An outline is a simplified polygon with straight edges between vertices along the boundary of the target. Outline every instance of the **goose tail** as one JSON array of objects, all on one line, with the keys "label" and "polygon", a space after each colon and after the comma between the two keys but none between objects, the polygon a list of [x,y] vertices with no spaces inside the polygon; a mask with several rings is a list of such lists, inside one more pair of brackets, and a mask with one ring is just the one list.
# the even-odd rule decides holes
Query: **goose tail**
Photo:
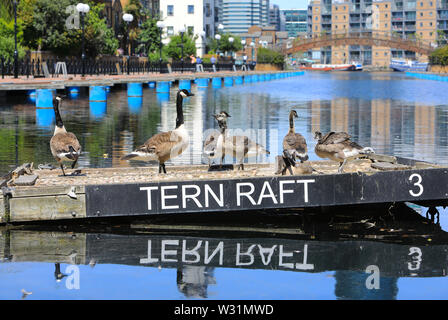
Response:
[{"label": "goose tail", "polygon": [[364,148],[359,152],[362,154],[368,154],[375,153],[374,149],[370,147],[366,147]]},{"label": "goose tail", "polygon": [[137,154],[133,152],[131,153],[124,155],[126,156],[121,157],[121,160],[130,160],[135,158],[138,157],[138,154]]}]

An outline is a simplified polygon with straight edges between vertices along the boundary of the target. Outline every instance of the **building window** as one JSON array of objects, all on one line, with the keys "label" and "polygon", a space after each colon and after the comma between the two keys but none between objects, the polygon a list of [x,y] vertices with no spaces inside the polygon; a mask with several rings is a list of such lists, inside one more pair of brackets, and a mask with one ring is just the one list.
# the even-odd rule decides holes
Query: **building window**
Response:
[{"label": "building window", "polygon": [[430,22],[430,26],[433,26],[433,24],[434,23]]},{"label": "building window", "polygon": [[385,15],[386,19],[388,16],[387,12]]},{"label": "building window", "polygon": [[388,4],[385,4],[385,8],[388,8]]},{"label": "building window", "polygon": [[174,27],[172,26],[167,26],[167,35],[174,35]]},{"label": "building window", "polygon": [[433,5],[433,1],[432,3],[431,1],[429,5],[432,7]]},{"label": "building window", "polygon": [[188,14],[194,14],[194,5],[188,5]]},{"label": "building window", "polygon": [[420,4],[421,8],[423,6],[423,2],[421,2]]},{"label": "building window", "polygon": [[423,27],[423,23],[421,21],[420,26],[421,27]]},{"label": "building window", "polygon": [[388,25],[389,24],[385,23],[385,27],[388,27]]},{"label": "building window", "polygon": [[421,11],[420,16],[423,17],[423,13]]},{"label": "building window", "polygon": [[384,56],[387,56],[389,54],[386,52],[385,51]]},{"label": "building window", "polygon": [[211,12],[210,5],[208,2],[205,7],[205,13],[206,17],[210,17],[211,16]]},{"label": "building window", "polygon": [[433,36],[433,32],[430,32],[430,36]]},{"label": "building window", "polygon": [[174,6],[172,5],[167,5],[167,15],[169,16],[173,16],[174,14]]}]

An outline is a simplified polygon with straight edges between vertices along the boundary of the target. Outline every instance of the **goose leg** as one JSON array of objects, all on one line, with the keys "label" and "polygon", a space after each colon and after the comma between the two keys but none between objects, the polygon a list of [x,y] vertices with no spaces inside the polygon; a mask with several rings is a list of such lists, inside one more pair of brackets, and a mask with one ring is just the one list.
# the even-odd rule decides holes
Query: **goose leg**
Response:
[{"label": "goose leg", "polygon": [[162,166],[164,175],[165,173],[166,175],[166,172],[167,174],[165,165],[163,162]]},{"label": "goose leg", "polygon": [[221,158],[221,162],[220,167],[222,168],[223,167],[224,157],[225,159],[225,154],[223,154]]},{"label": "goose leg", "polygon": [[159,174],[162,173],[162,165],[163,164],[159,163]]},{"label": "goose leg", "polygon": [[343,159],[345,160],[340,164],[338,171],[338,173],[343,173],[343,169],[347,161],[347,159]]},{"label": "goose leg", "polygon": [[71,169],[75,169],[74,168],[76,164],[78,159],[74,159],[76,160],[72,163]]},{"label": "goose leg", "polygon": [[60,166],[63,173],[63,176],[67,176],[66,175],[64,171],[63,165],[61,162]]}]

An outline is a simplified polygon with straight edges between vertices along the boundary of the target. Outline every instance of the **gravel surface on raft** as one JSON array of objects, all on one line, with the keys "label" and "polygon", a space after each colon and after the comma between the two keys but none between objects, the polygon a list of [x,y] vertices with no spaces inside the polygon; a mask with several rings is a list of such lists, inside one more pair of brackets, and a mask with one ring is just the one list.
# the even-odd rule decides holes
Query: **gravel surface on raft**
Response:
[{"label": "gravel surface on raft", "polygon": [[[69,176],[75,170],[69,169],[65,169],[67,176],[62,176],[62,172],[59,168],[51,170],[46,169],[42,170],[37,169],[33,170],[33,174],[37,174],[39,177],[34,187],[45,186],[56,186],[69,185],[76,186],[98,184],[138,183],[143,182],[176,181],[184,181],[207,180],[218,179],[223,180],[227,179],[275,176],[276,168],[275,164],[245,164],[245,171],[237,170],[237,166],[234,166],[234,171],[208,172],[208,166],[204,165],[180,166],[166,166],[167,174],[158,174],[158,166],[115,168],[81,168],[81,175],[75,176]],[[295,175],[337,174],[339,165],[338,163],[329,161],[310,161],[304,166],[298,168],[294,168]],[[379,171],[371,168],[371,160],[365,159],[363,160],[356,160],[346,164],[344,172],[356,172],[373,173]],[[303,173],[310,170],[309,165],[315,170],[310,173]]]}]

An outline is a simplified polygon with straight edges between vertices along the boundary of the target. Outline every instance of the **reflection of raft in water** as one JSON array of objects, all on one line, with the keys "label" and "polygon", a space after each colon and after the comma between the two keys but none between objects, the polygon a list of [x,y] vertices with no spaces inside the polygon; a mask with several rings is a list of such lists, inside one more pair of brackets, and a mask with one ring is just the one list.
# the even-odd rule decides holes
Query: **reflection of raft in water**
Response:
[{"label": "reflection of raft in water", "polygon": [[[356,215],[348,218],[346,211],[340,209],[336,215],[308,215],[306,220],[296,215],[261,215],[260,219],[246,218],[236,220],[233,214],[227,217],[222,215],[208,219],[203,216],[187,226],[181,222],[176,225],[163,223],[162,218],[157,222],[152,221],[132,220],[111,226],[106,223],[104,228],[98,228],[98,224],[94,224],[95,231],[91,233],[89,226],[81,227],[77,224],[67,224],[63,229],[71,232],[61,232],[47,226],[40,230],[9,228],[0,229],[0,261],[32,261],[77,264],[113,264],[183,269],[187,267],[263,269],[303,272],[346,271],[366,272],[366,266],[375,265],[380,269],[382,277],[433,276],[446,276],[446,263],[448,256],[448,235],[437,226],[430,223],[406,205],[397,205],[387,210],[368,210],[355,211]],[[107,226],[107,231],[116,233],[102,233]],[[213,227],[221,227],[220,233]]]},{"label": "reflection of raft in water", "polygon": [[39,177],[34,186],[13,186],[18,180],[10,181],[10,186],[3,189],[4,198],[0,205],[0,216],[3,222],[10,222],[127,216],[140,216],[168,214],[298,208],[329,207],[344,205],[356,205],[380,203],[409,202],[430,206],[446,204],[448,196],[448,168],[428,163],[407,159],[370,154],[368,159],[355,160],[348,163],[343,174],[337,174],[338,163],[326,161],[309,162],[315,171],[311,174],[303,174],[300,167],[295,169],[295,175],[278,176],[274,174],[278,169],[272,164],[248,164],[245,171],[207,172],[207,166],[174,166],[168,175],[159,175],[151,168],[131,168],[83,169],[83,175],[64,178],[58,176],[58,171],[46,170],[34,170]]}]

